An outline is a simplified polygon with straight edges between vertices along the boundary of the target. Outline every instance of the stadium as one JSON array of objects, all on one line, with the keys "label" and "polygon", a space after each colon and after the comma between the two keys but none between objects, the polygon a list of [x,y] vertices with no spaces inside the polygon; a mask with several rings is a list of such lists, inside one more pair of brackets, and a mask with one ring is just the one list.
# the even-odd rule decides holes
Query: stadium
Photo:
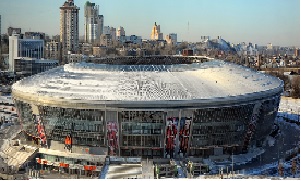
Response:
[{"label": "stadium", "polygon": [[12,88],[12,92],[17,110],[25,134],[25,141],[33,142],[41,147],[40,151],[41,157],[48,163],[62,162],[70,164],[76,164],[76,158],[56,155],[46,150],[61,150],[65,155],[80,154],[92,155],[93,159],[106,155],[112,155],[125,157],[134,156],[145,158],[185,158],[189,157],[204,158],[214,156],[245,153],[251,146],[260,146],[267,135],[271,133],[279,105],[280,95],[283,90],[283,82],[277,78],[254,71],[245,67],[218,60],[211,60],[195,57],[154,57],[132,58],[125,57],[101,59],[96,63],[76,63],[64,65],[24,79],[15,83]]}]

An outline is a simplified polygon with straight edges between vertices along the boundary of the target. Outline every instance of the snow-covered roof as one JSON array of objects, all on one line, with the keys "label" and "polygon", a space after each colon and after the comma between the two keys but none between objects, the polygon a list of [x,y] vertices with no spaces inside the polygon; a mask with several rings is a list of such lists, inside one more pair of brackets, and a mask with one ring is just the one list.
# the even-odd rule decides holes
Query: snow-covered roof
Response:
[{"label": "snow-covered roof", "polygon": [[64,101],[78,100],[95,101],[168,101],[214,99],[220,99],[224,97],[233,97],[252,94],[269,92],[273,90],[281,91],[283,84],[278,78],[257,72],[239,65],[227,63],[220,61],[211,61],[211,62],[187,64],[161,65],[113,65],[103,64],[81,63],[68,64],[24,79],[15,83],[12,87],[12,92],[27,93],[41,99],[46,96],[55,99],[64,99]]}]

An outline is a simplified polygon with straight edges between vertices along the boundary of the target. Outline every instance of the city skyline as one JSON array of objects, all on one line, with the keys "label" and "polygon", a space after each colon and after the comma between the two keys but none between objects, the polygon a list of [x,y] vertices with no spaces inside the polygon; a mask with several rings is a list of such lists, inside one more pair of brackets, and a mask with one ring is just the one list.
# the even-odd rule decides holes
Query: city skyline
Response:
[{"label": "city skyline", "polygon": [[[182,1],[178,0],[170,0],[158,1],[160,0],[146,1],[131,0],[123,1],[112,0],[110,1],[90,1],[100,6],[99,14],[104,15],[104,26],[111,26],[116,28],[120,26],[124,27],[126,35],[133,35],[142,36],[143,39],[150,39],[151,30],[155,22],[160,26],[163,37],[170,33],[177,33],[178,37],[178,41],[186,41],[195,42],[200,41],[200,37],[209,35],[213,38],[220,36],[231,43],[248,42],[256,43],[261,46],[271,43],[276,46],[300,46],[300,4],[299,0],[282,1],[283,0],[265,0],[263,1],[255,0],[251,3],[239,0],[211,1],[205,0],[201,1],[197,0]],[[37,31],[44,32],[50,36],[59,34],[60,28],[60,12],[59,7],[63,6],[64,0],[54,1],[47,0],[42,3],[37,0],[30,0],[26,1],[16,0],[12,2],[8,0],[0,1],[2,21],[1,32],[6,34],[8,26],[18,27],[22,28],[22,33],[29,31]],[[80,7],[79,18],[79,32],[80,36],[84,36],[84,5],[87,0],[74,0],[75,5]],[[43,9],[47,6],[47,10]]]}]

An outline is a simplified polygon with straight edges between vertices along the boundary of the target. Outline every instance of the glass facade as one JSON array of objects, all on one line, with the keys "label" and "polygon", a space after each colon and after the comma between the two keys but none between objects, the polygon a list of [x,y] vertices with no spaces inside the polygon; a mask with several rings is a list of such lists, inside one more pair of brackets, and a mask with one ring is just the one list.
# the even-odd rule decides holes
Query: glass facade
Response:
[{"label": "glass facade", "polygon": [[20,40],[19,48],[20,52],[19,53],[19,57],[27,57],[40,59],[43,58],[44,54],[44,41],[42,40],[27,40],[29,41],[24,40]]},{"label": "glass facade", "polygon": [[32,75],[43,72],[47,71],[58,66],[58,62],[48,63],[41,62],[37,63],[35,59],[31,60],[25,59],[15,59],[15,72],[19,72],[23,74]]},{"label": "glass facade", "polygon": [[15,100],[15,104],[18,110],[24,130],[29,134],[38,138],[41,136],[38,129],[45,129],[45,134],[48,144],[53,140],[63,145],[66,144],[66,137],[70,136],[72,140],[72,145],[107,148],[109,155],[135,156],[150,157],[178,157],[176,155],[202,157],[206,158],[211,155],[226,154],[238,154],[247,151],[250,146],[258,144],[271,132],[277,112],[280,98],[279,93],[275,96],[244,104],[227,106],[216,107],[164,110],[158,111],[138,110],[110,110],[110,108],[104,109],[82,109],[64,108],[45,106],[38,106]]}]

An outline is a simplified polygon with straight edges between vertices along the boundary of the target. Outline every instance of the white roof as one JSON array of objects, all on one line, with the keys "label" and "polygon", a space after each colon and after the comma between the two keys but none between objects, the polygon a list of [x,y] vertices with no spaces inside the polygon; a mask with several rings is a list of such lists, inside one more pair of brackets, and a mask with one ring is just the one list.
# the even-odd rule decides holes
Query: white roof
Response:
[{"label": "white roof", "polygon": [[82,63],[68,64],[24,79],[15,83],[12,87],[12,91],[24,92],[41,97],[46,96],[59,99],[70,100],[103,101],[158,101],[183,100],[222,99],[229,96],[233,97],[258,93],[262,93],[277,89],[278,92],[282,90],[283,84],[279,79],[238,65],[215,60],[211,62],[187,64],[165,65],[112,65],[102,64]]}]

